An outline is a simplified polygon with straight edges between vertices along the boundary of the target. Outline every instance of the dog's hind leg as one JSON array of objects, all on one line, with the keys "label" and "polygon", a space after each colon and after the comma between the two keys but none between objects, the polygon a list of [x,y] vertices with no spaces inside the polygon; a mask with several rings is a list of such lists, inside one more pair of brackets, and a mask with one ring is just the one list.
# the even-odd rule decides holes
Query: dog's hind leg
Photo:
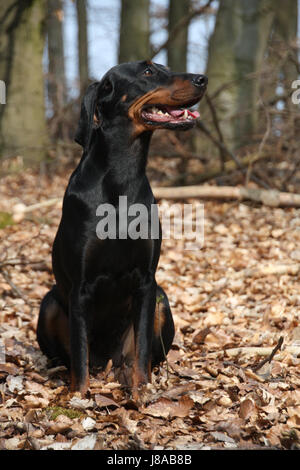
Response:
[{"label": "dog's hind leg", "polygon": [[69,347],[69,337],[68,316],[57,297],[56,285],[44,297],[41,304],[37,328],[37,340],[42,351],[49,359],[57,360],[70,368]]},{"label": "dog's hind leg", "polygon": [[165,360],[166,360],[166,356],[171,347],[175,332],[173,319],[167,295],[161,287],[157,285],[156,296],[156,308],[154,322],[154,328],[152,346],[152,368]]}]

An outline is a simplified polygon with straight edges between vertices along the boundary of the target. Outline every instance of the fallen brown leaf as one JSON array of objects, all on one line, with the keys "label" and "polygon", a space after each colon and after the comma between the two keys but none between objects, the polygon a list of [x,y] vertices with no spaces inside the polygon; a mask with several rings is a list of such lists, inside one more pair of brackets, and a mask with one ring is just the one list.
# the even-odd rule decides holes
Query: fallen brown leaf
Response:
[{"label": "fallen brown leaf", "polygon": [[108,407],[112,406],[115,407],[119,407],[120,405],[110,398],[100,394],[95,394],[95,400],[98,407]]},{"label": "fallen brown leaf", "polygon": [[145,408],[142,408],[140,411],[145,414],[157,417],[167,418],[178,417],[184,417],[188,416],[189,412],[194,404],[193,400],[187,396],[182,396],[179,401],[173,401],[166,398],[161,398],[154,403]]},{"label": "fallen brown leaf", "polygon": [[246,420],[254,413],[256,406],[255,408],[255,404],[252,399],[244,399],[240,404],[239,417],[245,420]]}]

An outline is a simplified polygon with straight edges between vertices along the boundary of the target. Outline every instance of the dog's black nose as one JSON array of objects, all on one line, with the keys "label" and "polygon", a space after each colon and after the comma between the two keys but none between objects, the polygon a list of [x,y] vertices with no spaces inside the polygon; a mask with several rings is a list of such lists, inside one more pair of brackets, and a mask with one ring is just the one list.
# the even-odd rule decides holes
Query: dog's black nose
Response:
[{"label": "dog's black nose", "polygon": [[202,87],[202,88],[206,87],[206,86],[208,82],[208,78],[204,75],[196,75],[192,80],[193,84],[198,87]]}]

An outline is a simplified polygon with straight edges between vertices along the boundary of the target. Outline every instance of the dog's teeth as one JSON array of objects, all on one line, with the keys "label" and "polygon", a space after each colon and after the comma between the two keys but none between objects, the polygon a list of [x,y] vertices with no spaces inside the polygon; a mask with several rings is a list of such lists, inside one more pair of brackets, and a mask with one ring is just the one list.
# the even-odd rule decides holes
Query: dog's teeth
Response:
[{"label": "dog's teeth", "polygon": [[189,117],[187,109],[185,109],[184,112],[183,118],[186,119]]},{"label": "dog's teeth", "polygon": [[161,115],[165,114],[160,110],[158,110],[157,114]]}]

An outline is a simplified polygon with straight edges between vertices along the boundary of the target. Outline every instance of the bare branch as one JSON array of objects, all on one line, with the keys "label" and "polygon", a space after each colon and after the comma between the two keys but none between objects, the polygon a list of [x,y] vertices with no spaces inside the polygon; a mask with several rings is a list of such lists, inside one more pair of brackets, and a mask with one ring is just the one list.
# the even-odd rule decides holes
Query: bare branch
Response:
[{"label": "bare branch", "polygon": [[151,53],[151,58],[154,58],[161,50],[165,49],[182,28],[189,24],[192,19],[205,13],[206,13],[211,4],[213,0],[208,0],[207,3],[198,9],[195,10],[193,9],[177,23],[171,32],[170,32],[166,41],[158,47],[153,49]]}]

